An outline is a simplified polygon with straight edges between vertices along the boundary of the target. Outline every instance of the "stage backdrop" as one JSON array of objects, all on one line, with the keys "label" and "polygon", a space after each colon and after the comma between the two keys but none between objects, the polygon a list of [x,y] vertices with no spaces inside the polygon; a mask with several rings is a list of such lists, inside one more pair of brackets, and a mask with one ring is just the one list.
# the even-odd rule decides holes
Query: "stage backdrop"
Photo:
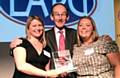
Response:
[{"label": "stage backdrop", "polygon": [[[53,26],[53,22],[50,20],[49,15],[50,17],[51,6],[57,2],[61,2],[65,4],[67,4],[66,5],[70,11],[70,18],[67,24],[68,27],[72,27],[76,29],[76,24],[78,20],[81,16],[88,15],[92,16],[94,19],[97,25],[98,32],[100,35],[105,34],[109,34],[114,40],[115,38],[115,33],[114,16],[114,0],[0,0],[1,5],[0,8],[0,27],[1,31],[0,32],[1,37],[0,38],[0,42],[8,42],[12,40],[17,37],[25,36],[25,34],[24,30],[25,26],[24,26],[27,16],[32,15],[38,15],[43,19],[45,23],[46,29],[51,27]],[[107,7],[106,5],[107,3]]]},{"label": "stage backdrop", "polygon": [[51,21],[49,15],[50,17],[51,6],[57,2],[59,2],[63,3],[68,7],[70,15],[70,18],[66,25],[75,29],[76,29],[77,24],[78,20],[81,16],[88,15],[90,15],[95,20],[97,27],[99,35],[106,34],[110,35],[115,41],[115,33],[114,14],[114,0],[0,0],[0,78],[12,78],[13,73],[14,69],[14,62],[12,58],[12,57],[9,56],[9,42],[15,38],[18,37],[25,37],[25,24],[26,18],[30,15],[39,15],[44,21],[46,30],[52,27],[53,26],[53,22]]},{"label": "stage backdrop", "polygon": [[115,16],[115,24],[116,36],[115,34],[116,41],[120,48],[120,0],[114,0],[114,4]]}]

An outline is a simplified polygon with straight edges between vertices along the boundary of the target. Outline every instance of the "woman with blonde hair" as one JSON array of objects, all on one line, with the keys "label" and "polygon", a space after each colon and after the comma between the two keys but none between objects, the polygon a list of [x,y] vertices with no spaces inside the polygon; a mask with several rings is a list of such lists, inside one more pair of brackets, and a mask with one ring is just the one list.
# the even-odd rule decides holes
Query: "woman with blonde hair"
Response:
[{"label": "woman with blonde hair", "polygon": [[15,71],[13,77],[14,78],[38,78],[53,77],[57,77],[59,74],[64,72],[64,70],[59,70],[61,69],[55,70],[49,70],[49,65],[51,57],[51,49],[46,45],[45,36],[45,30],[43,22],[40,18],[41,17],[35,16],[30,16],[27,21],[26,28],[26,38],[20,38],[22,41],[22,43],[18,45],[14,48],[12,49],[12,53],[11,53],[14,58],[15,64]]}]

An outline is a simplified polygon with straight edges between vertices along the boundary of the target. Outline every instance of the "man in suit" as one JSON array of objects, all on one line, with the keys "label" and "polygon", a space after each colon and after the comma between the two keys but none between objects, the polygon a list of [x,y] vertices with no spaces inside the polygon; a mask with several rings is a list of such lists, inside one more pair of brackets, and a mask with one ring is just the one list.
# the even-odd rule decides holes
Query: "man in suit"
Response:
[{"label": "man in suit", "polygon": [[[54,23],[55,24],[54,27],[47,31],[46,32],[46,38],[47,44],[51,47],[52,51],[58,51],[59,49],[60,44],[59,42],[59,38],[60,34],[59,31],[63,31],[63,33],[65,40],[65,50],[69,50],[72,58],[73,52],[72,52],[74,44],[77,42],[77,37],[76,30],[71,28],[67,28],[65,25],[65,24],[69,18],[68,10],[66,6],[65,5],[61,3],[56,3],[58,4],[54,4],[52,8],[51,19]],[[74,78],[76,77],[72,74],[68,74],[70,75],[65,78]],[[51,65],[53,69],[54,67],[54,65],[52,61]]]},{"label": "man in suit", "polygon": [[77,42],[77,37],[76,30],[71,28],[67,28],[65,25],[65,24],[69,18],[68,10],[66,6],[65,5],[61,3],[58,3],[54,5],[53,4],[51,16],[51,20],[54,21],[54,25],[55,23],[54,27],[47,31],[46,32],[46,39],[49,46],[51,47],[52,51],[58,51],[59,49],[59,34],[60,36],[59,31],[61,30],[65,31],[63,32],[65,39],[65,49],[69,49],[72,57],[73,53],[72,52],[73,49],[73,45]]}]

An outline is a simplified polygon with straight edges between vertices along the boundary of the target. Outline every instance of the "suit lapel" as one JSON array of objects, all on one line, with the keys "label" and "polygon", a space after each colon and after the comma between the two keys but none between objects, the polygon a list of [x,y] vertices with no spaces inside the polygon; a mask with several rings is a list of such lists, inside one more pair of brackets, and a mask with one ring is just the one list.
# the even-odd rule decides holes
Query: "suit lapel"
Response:
[{"label": "suit lapel", "polygon": [[57,43],[56,41],[54,28],[52,28],[50,36],[51,36],[50,39],[51,37],[50,41],[51,39],[51,43],[55,52],[56,51],[58,50]]},{"label": "suit lapel", "polygon": [[66,36],[65,39],[66,37],[65,42],[65,48],[68,49],[70,44],[70,35],[69,37],[70,34],[69,30],[65,27],[65,32]]}]

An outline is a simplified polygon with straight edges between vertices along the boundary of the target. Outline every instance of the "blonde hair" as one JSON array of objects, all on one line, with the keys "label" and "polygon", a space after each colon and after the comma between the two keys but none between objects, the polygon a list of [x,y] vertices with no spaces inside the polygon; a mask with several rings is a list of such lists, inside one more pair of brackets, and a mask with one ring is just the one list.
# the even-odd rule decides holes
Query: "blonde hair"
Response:
[{"label": "blonde hair", "polygon": [[46,46],[45,33],[44,23],[43,23],[42,19],[38,16],[29,16],[26,23],[26,29],[25,27],[26,33],[26,38],[28,38],[28,35],[27,30],[28,30],[30,25],[33,20],[37,20],[41,22],[43,27],[43,32],[42,37],[40,37],[39,41],[43,44],[44,48]]},{"label": "blonde hair", "polygon": [[[89,16],[84,16],[82,17],[81,17],[78,23],[79,24],[82,19],[89,19],[90,20],[93,27],[93,31],[92,36],[93,41],[96,41],[97,40],[99,36],[97,32],[95,21]],[[83,44],[83,39],[80,37],[78,33],[79,33],[78,26],[77,27],[77,46],[81,46],[82,42]]]}]

